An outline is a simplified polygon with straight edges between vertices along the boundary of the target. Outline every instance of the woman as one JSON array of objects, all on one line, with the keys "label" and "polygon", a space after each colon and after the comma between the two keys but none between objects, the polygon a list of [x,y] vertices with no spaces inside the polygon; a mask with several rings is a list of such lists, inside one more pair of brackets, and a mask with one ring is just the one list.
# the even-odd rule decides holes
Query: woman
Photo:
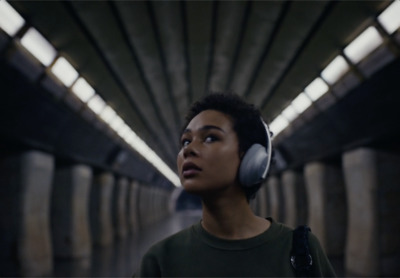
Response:
[{"label": "woman", "polygon": [[[296,276],[290,261],[292,245],[293,231],[270,218],[265,219],[255,215],[250,208],[249,199],[253,197],[260,186],[265,174],[254,184],[247,184],[243,167],[244,159],[252,146],[259,144],[267,154],[270,149],[269,133],[260,117],[260,112],[237,96],[232,94],[211,94],[194,104],[189,111],[181,136],[181,149],[176,159],[181,183],[187,192],[200,196],[202,200],[202,221],[154,245],[143,258],[139,273],[143,277],[235,277]],[[309,245],[313,261],[310,276],[335,276],[334,272],[316,238],[310,234]],[[263,166],[268,170],[267,160]],[[259,154],[258,150],[251,156]]]}]

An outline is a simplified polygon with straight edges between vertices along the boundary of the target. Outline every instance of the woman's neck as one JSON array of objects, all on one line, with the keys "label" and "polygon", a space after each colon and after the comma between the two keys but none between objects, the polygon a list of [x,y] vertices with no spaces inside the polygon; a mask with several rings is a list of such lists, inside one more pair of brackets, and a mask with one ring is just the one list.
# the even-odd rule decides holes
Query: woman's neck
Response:
[{"label": "woman's neck", "polygon": [[227,239],[244,239],[253,237],[260,234],[268,229],[270,225],[269,221],[255,215],[252,211],[246,198],[243,194],[232,196],[225,196],[218,198],[213,198],[213,200],[203,198],[203,214],[202,225],[205,230],[217,237]]}]

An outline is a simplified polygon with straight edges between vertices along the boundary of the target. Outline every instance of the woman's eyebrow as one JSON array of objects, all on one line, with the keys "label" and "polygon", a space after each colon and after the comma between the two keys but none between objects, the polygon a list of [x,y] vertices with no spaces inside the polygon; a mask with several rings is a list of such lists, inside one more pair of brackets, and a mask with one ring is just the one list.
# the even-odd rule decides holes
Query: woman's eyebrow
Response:
[{"label": "woman's eyebrow", "polygon": [[202,127],[198,130],[209,130],[216,129],[225,133],[225,131],[221,128],[217,126],[211,125],[206,125]]},{"label": "woman's eyebrow", "polygon": [[[209,130],[215,129],[225,133],[225,131],[221,128],[217,126],[211,125],[206,125],[202,127],[198,130],[200,131]],[[192,130],[190,129],[186,129],[181,133],[183,134],[192,132]]]}]

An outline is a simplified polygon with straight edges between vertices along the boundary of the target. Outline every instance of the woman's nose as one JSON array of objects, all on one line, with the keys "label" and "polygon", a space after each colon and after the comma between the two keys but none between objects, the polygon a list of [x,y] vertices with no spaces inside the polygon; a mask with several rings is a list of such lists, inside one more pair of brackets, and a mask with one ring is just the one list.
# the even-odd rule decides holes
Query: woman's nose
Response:
[{"label": "woman's nose", "polygon": [[190,143],[184,147],[183,151],[183,155],[185,158],[191,156],[196,156],[198,155],[198,151],[196,147],[194,142],[192,142]]}]

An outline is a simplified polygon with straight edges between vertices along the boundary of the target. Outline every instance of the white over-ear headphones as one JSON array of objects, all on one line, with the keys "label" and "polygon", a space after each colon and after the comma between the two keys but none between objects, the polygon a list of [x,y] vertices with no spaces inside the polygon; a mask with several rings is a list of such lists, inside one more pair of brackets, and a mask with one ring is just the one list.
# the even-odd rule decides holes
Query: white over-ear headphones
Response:
[{"label": "white over-ear headphones", "polygon": [[265,128],[267,141],[266,144],[267,147],[257,143],[252,145],[247,151],[243,157],[239,169],[239,179],[242,186],[246,187],[250,187],[260,183],[265,180],[269,169],[270,168],[272,148],[270,131],[266,123],[261,119],[262,122]]}]

